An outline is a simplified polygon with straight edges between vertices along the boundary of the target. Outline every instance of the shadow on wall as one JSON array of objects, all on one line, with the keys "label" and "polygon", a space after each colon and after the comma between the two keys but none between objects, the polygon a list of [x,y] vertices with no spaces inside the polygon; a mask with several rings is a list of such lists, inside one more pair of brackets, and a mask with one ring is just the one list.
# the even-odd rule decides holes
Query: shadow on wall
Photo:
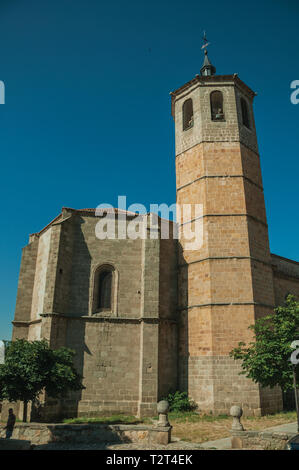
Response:
[{"label": "shadow on wall", "polygon": [[295,411],[296,409],[295,397],[294,392],[293,390],[282,391],[283,403],[283,410],[286,411]]},{"label": "shadow on wall", "polygon": [[64,426],[59,426],[59,428],[48,427],[50,434],[50,442],[46,444],[38,444],[33,447],[39,450],[56,449],[60,447],[64,449],[68,447],[70,448],[85,449],[83,448],[89,449],[95,447],[98,449],[107,449],[110,444],[121,444],[134,442],[131,438],[123,432],[121,432],[116,429],[110,428],[109,425],[105,426],[101,425],[73,425],[75,426],[68,425]]},{"label": "shadow on wall", "polygon": [[109,424],[101,425],[91,425],[49,424],[50,425],[34,423],[21,424],[17,423],[14,429],[13,434],[11,439],[5,439],[5,432],[4,425],[0,426],[0,442],[4,441],[10,443],[9,449],[14,449],[14,444],[20,445],[30,443],[36,450],[67,448],[88,448],[99,447],[103,449],[107,448],[107,443],[118,444],[136,442],[136,436],[142,432],[143,437],[148,440],[150,432],[143,427],[127,426],[116,425],[110,426]]},{"label": "shadow on wall", "polygon": [[187,307],[189,303],[188,294],[188,265],[184,258],[183,249],[180,243],[178,243],[178,304],[179,308],[178,317],[179,324],[178,335],[178,373],[179,381],[178,379],[179,390],[188,392],[189,388],[188,374],[189,368],[189,343],[188,339],[189,335],[188,318],[188,311]]},{"label": "shadow on wall", "polygon": [[[75,351],[74,364],[77,371],[83,378],[84,385],[84,354],[92,355],[85,342],[86,320],[80,317],[89,315],[89,304],[91,257],[81,226],[85,223],[84,219],[78,215],[73,215],[72,220],[72,234],[67,233],[63,235],[61,250],[59,258],[62,262],[63,270],[61,281],[65,288],[65,293],[59,287],[60,297],[56,302],[56,307],[58,311],[62,311],[65,316],[71,316],[72,318],[67,319],[62,316],[52,319],[52,323],[50,344],[53,349],[65,346]],[[60,421],[64,418],[75,417],[78,415],[79,404],[82,398],[82,389],[81,391],[69,392],[65,398],[61,399],[53,399],[46,396],[45,403],[36,403],[33,407],[31,415],[31,421],[47,422],[52,421]],[[68,295],[68,301],[66,302],[62,295]],[[61,303],[64,309],[59,309]]]}]

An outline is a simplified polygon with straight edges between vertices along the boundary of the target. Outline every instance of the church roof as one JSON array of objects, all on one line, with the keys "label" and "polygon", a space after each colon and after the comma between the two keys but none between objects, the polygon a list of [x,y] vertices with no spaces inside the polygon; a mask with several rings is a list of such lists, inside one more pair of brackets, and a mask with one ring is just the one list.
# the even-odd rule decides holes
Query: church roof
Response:
[{"label": "church roof", "polygon": [[87,213],[95,215],[95,214],[97,210],[97,215],[107,213],[126,214],[131,217],[139,215],[138,213],[133,212],[124,210],[117,208],[110,208],[112,207],[98,209],[94,208],[89,208],[77,209],[65,207],[63,207],[61,213],[56,216],[53,220],[42,229],[38,232],[30,234],[30,238],[32,236],[39,236],[43,233],[51,226],[55,223],[60,221],[63,217],[63,213],[64,211],[68,211],[76,214],[80,214]]},{"label": "church roof", "polygon": [[134,212],[128,211],[122,209],[109,207],[105,208],[98,209],[96,208],[89,208],[77,209],[65,207],[63,207],[62,210],[69,211],[77,213],[84,213],[82,212],[95,213],[97,210],[97,213],[101,213],[100,212],[105,213],[128,214],[126,215],[134,216],[138,215],[138,214]]},{"label": "church roof", "polygon": [[[29,238],[30,237],[38,237],[54,224],[59,222],[65,218],[64,216],[66,212],[77,214],[88,214],[96,216],[100,216],[108,213],[121,214],[125,214],[129,217],[135,217],[141,215],[148,215],[151,213],[142,214],[117,208],[110,207],[97,209],[98,208],[90,208],[76,209],[67,207],[63,207],[60,214],[59,214],[48,224],[42,229],[38,232],[30,234]],[[173,221],[157,216],[162,220],[166,220],[171,223]],[[97,211],[97,215],[95,215],[96,213]]]},{"label": "church roof", "polygon": [[201,75],[204,76],[208,76],[215,75],[216,71],[216,68],[212,64],[209,59],[207,50],[205,50],[205,53],[203,65],[201,69],[200,70]]}]

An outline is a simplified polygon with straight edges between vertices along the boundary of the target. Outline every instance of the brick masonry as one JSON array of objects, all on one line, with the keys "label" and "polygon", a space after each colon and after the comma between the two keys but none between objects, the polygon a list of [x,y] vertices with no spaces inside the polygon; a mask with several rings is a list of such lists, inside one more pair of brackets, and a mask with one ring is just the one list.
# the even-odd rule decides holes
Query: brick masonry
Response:
[{"label": "brick masonry", "polygon": [[[245,413],[257,415],[280,410],[282,406],[281,390],[261,389],[258,385],[240,375],[240,366],[228,354],[241,341],[247,342],[251,340],[249,326],[275,306],[278,300],[282,302],[287,291],[287,282],[291,292],[299,295],[299,283],[295,268],[282,278],[282,261],[274,267],[269,248],[268,233],[261,172],[253,113],[253,92],[235,76],[197,77],[172,94],[172,110],[175,123],[177,195],[177,204],[202,204],[203,244],[198,250],[188,251],[184,238],[179,239],[178,301],[180,314],[179,341],[179,387],[186,389],[202,411],[216,413],[227,413],[231,405],[238,404],[243,407]],[[222,92],[224,105],[224,120],[217,122],[211,120],[210,93],[217,90]],[[193,100],[194,126],[183,131],[183,103],[189,98]],[[248,102],[250,129],[242,124],[240,97]],[[190,225],[195,227],[191,216]],[[276,294],[278,288],[282,294]]]}]

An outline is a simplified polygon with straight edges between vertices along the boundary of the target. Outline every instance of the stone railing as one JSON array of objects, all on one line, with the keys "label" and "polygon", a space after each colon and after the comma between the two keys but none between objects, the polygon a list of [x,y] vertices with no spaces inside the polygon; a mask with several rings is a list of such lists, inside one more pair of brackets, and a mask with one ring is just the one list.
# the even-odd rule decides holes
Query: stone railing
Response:
[{"label": "stone railing", "polygon": [[251,449],[274,450],[284,450],[287,442],[287,441],[297,434],[293,433],[286,433],[259,431],[245,431],[240,421],[243,412],[241,408],[237,406],[233,406],[230,411],[231,416],[233,416],[233,422],[231,432],[231,449]]},{"label": "stone railing", "polygon": [[[34,423],[16,423],[13,433],[13,439],[26,440],[35,445],[42,445],[50,443],[54,443],[71,442],[75,443],[122,442],[143,442],[148,444],[155,443],[166,445],[170,442],[171,428],[170,426],[161,427],[137,425],[117,425],[95,424],[56,424]],[[0,428],[0,437],[5,437],[4,424]]]},{"label": "stone railing", "polygon": [[284,450],[286,446],[288,440],[296,434],[292,433],[281,433],[275,432],[253,431],[232,431],[231,445],[232,449],[251,449],[274,450]]},{"label": "stone railing", "polygon": [[[156,425],[149,426],[145,425],[101,424],[74,424],[18,423],[15,425],[12,437],[13,439],[30,441],[32,445],[44,445],[50,443],[60,443],[64,442],[81,443],[98,443],[102,442],[117,443],[127,442],[138,443],[167,445],[171,440],[171,427],[168,421],[167,415],[168,409],[168,403],[164,401],[158,403],[158,408],[159,420]],[[0,426],[0,439],[5,437],[4,424]]]}]

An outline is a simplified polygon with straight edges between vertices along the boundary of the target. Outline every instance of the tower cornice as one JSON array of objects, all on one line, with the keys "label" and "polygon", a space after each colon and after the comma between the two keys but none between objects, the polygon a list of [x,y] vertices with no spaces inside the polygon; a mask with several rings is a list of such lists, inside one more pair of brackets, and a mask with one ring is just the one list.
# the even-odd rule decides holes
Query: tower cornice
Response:
[{"label": "tower cornice", "polygon": [[170,92],[172,104],[172,116],[173,114],[173,105],[175,101],[178,97],[189,89],[193,86],[214,86],[218,84],[227,85],[237,86],[240,90],[252,100],[258,94],[255,92],[239,78],[236,73],[229,75],[221,75],[203,76],[197,75],[192,79],[174,91]]}]

